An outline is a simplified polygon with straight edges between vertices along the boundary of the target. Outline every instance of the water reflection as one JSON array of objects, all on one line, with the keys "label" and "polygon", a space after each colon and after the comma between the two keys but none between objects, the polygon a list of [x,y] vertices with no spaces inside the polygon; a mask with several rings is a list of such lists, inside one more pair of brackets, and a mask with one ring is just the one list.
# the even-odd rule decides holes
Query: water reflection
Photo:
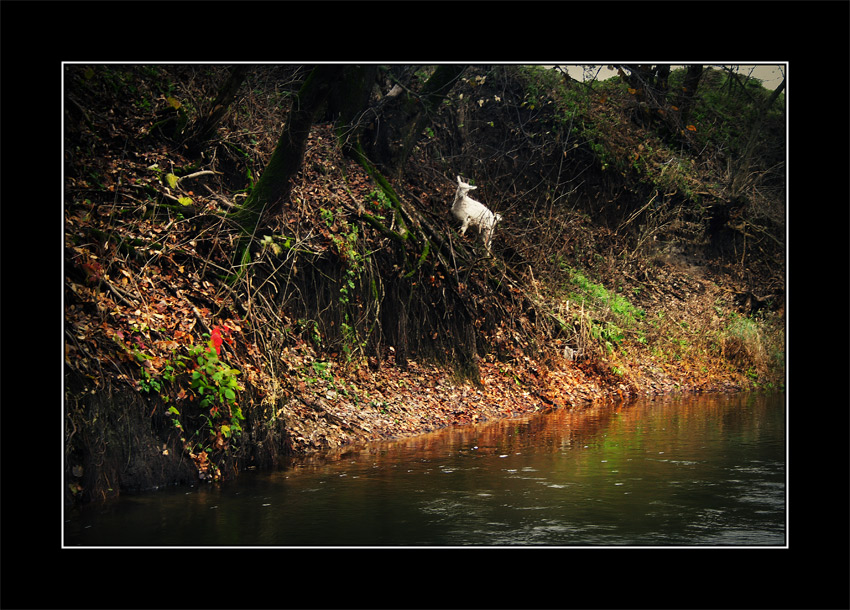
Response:
[{"label": "water reflection", "polygon": [[106,508],[90,509],[71,516],[66,528],[67,544],[122,545],[426,546],[499,545],[783,545],[785,541],[785,433],[784,396],[737,395],[658,400],[566,411],[448,430],[394,442],[371,444],[330,460],[307,460],[275,473],[249,473],[234,483],[124,498]]}]

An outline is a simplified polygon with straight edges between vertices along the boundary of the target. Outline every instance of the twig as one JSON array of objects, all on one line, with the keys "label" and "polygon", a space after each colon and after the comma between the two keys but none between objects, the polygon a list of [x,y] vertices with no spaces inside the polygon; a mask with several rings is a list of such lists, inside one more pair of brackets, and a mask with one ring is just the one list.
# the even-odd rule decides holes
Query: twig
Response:
[{"label": "twig", "polygon": [[616,234],[622,229],[629,224],[648,207],[651,205],[654,200],[658,195],[658,191],[656,189],[655,195],[651,198],[649,202],[633,214],[616,229],[615,234]]},{"label": "twig", "polygon": [[125,292],[102,277],[101,280],[113,294],[114,294],[126,305],[131,308],[135,308],[138,306],[131,301],[132,295]]},{"label": "twig", "polygon": [[179,178],[180,181],[197,177],[204,175],[210,175],[221,174],[221,172],[217,172],[210,170],[203,170],[196,172]]},{"label": "twig", "polygon": [[216,192],[207,185],[205,183],[204,187],[209,191],[211,195],[222,203],[223,203],[228,207],[232,209],[238,207],[237,205],[230,201],[220,194]]}]

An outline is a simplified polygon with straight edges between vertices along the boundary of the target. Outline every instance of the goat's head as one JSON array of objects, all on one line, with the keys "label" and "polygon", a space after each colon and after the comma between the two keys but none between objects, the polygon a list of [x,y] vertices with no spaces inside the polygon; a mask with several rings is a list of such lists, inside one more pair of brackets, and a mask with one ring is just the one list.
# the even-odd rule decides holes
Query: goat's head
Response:
[{"label": "goat's head", "polygon": [[468,192],[477,188],[476,186],[473,186],[462,181],[460,176],[457,176],[458,187],[457,196],[461,197],[465,196]]}]

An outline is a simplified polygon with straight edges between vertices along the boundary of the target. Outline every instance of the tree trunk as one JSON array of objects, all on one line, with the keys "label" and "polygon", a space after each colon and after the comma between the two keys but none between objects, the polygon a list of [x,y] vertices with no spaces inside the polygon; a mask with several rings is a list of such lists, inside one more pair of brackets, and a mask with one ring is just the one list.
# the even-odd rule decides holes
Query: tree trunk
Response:
[{"label": "tree trunk", "polygon": [[203,116],[198,119],[192,128],[192,132],[186,143],[189,151],[193,156],[199,154],[207,142],[211,139],[219,124],[226,114],[248,72],[250,66],[242,64],[233,67],[229,77],[219,91],[216,97]]},{"label": "tree trunk", "polygon": [[292,104],[284,131],[280,137],[270,160],[250,195],[241,207],[232,217],[248,235],[253,233],[262,217],[275,214],[280,204],[290,192],[290,180],[299,169],[302,161],[307,138],[315,116],[326,99],[335,80],[343,70],[345,66],[335,65],[318,65],[311,73],[300,89]]},{"label": "tree trunk", "polygon": [[374,65],[352,66],[347,68],[330,94],[328,100],[328,108],[329,120],[335,122],[337,136],[344,153],[350,156],[356,144],[358,135],[364,116],[364,112],[368,109],[370,97],[378,75],[378,66]]},{"label": "tree trunk", "polygon": [[418,140],[431,112],[434,112],[453,86],[465,67],[457,65],[439,65],[418,94],[402,93],[393,96],[383,109],[382,118],[363,139],[371,159],[381,166],[386,174],[396,179],[400,176],[410,152]]},{"label": "tree trunk", "polygon": [[678,103],[680,120],[683,126],[687,123],[700,78],[703,72],[703,65],[689,65],[685,76],[680,94]]},{"label": "tree trunk", "polygon": [[[670,65],[632,64],[625,64],[618,68],[620,77],[627,83],[632,90],[636,104],[633,111],[633,118],[639,124],[648,127],[663,115],[658,111],[666,111],[667,103],[668,80],[670,72]],[[622,68],[627,68],[627,74]]]},{"label": "tree trunk", "polygon": [[765,105],[766,110],[767,109],[771,108],[773,104],[779,96],[784,89],[786,84],[786,79],[784,76],[781,83],[772,93]]}]

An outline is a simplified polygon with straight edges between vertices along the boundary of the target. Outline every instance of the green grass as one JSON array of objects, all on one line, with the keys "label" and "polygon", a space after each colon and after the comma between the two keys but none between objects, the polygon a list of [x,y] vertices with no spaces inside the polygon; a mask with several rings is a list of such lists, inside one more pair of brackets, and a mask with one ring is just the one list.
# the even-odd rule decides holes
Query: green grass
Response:
[{"label": "green grass", "polygon": [[[645,312],[631,304],[626,298],[592,281],[581,271],[561,263],[560,267],[565,274],[566,281],[562,286],[562,296],[580,307],[585,319],[581,322],[586,327],[590,338],[609,353],[622,345],[628,335],[632,335],[637,342],[642,344],[646,342],[646,336],[641,323],[645,317]],[[582,313],[576,313],[577,317]]]},{"label": "green grass", "polygon": [[570,286],[572,290],[572,295],[575,300],[583,300],[595,308],[606,309],[613,314],[626,326],[633,326],[645,317],[645,312],[632,305],[625,297],[610,291],[600,284],[590,281],[581,271],[573,269],[564,269],[568,271]]}]

